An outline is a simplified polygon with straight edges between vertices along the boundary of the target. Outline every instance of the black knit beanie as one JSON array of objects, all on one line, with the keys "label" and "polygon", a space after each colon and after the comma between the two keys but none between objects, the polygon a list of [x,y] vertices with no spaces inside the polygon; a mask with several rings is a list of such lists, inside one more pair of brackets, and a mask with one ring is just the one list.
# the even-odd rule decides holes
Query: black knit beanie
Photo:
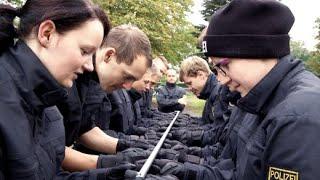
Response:
[{"label": "black knit beanie", "polygon": [[277,1],[273,0],[233,0],[227,5],[216,12],[212,17],[207,30],[207,33],[203,40],[203,51],[207,56],[216,57],[243,58],[279,58],[284,56],[290,54],[290,46],[289,44],[290,38],[288,34],[294,22],[294,17],[289,8]]}]

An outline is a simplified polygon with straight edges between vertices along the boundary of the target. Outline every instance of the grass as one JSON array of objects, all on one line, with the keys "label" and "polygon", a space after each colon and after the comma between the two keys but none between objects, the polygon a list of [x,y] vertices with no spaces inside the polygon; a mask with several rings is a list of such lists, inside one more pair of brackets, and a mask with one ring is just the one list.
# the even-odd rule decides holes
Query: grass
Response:
[{"label": "grass", "polygon": [[[198,99],[197,97],[190,92],[187,92],[186,97],[187,95],[187,104],[185,108],[184,112],[189,114],[193,116],[198,116],[198,117],[202,115],[203,108],[206,101]],[[154,96],[152,100],[154,105],[157,106],[155,97]]]},{"label": "grass", "polygon": [[189,113],[190,115],[197,116],[201,116],[202,114],[203,109],[205,104],[205,101],[197,98],[197,97],[190,92],[187,92],[187,104],[185,108],[186,113]]}]

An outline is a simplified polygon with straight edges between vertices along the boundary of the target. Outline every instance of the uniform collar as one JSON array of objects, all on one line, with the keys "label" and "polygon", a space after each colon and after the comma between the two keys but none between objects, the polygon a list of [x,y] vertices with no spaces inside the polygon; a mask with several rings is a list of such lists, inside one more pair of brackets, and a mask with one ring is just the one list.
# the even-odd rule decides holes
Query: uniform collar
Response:
[{"label": "uniform collar", "polygon": [[217,86],[218,84],[217,80],[215,75],[211,74],[210,74],[202,91],[201,91],[199,96],[197,97],[200,99],[204,99],[204,100],[209,98],[211,94]]},{"label": "uniform collar", "polygon": [[49,72],[41,62],[40,60],[26,44],[22,41],[18,41],[14,47],[10,50],[12,55],[16,60],[18,67],[21,68],[21,74],[24,79],[24,84],[26,88],[32,90],[43,104],[45,106],[51,106],[62,100],[67,98],[67,93],[66,89],[61,86],[52,76]]},{"label": "uniform collar", "polygon": [[280,59],[273,69],[244,97],[239,100],[238,103],[238,107],[246,111],[254,114],[265,115],[266,115],[270,108],[268,105],[273,98],[274,100],[275,91],[278,89],[279,85],[289,72],[299,64],[301,63],[301,62],[297,60],[293,60],[291,56],[289,55]]},{"label": "uniform collar", "polygon": [[133,88],[131,88],[131,89],[127,91],[132,101],[132,105],[133,104],[138,100],[142,98],[142,94],[135,89]]},{"label": "uniform collar", "polygon": [[169,87],[167,88],[172,89],[176,87],[176,83],[172,83],[166,82],[166,87]]}]

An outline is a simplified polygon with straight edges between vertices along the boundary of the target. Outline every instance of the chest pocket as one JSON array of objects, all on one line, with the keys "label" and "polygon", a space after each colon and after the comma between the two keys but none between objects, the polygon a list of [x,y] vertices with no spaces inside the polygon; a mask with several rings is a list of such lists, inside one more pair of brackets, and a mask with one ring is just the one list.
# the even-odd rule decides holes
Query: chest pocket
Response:
[{"label": "chest pocket", "polygon": [[42,117],[43,125],[39,133],[42,134],[39,139],[40,143],[36,151],[40,164],[40,169],[45,177],[53,177],[60,168],[62,162],[64,158],[65,144],[65,132],[63,122],[63,118],[56,106],[54,106],[44,109]]},{"label": "chest pocket", "polygon": [[103,130],[105,130],[109,129],[110,121],[111,108],[111,104],[109,100],[104,93],[98,93],[100,94],[91,95],[87,97],[85,102],[83,106],[83,116],[84,120],[90,120],[92,121],[99,127]]}]

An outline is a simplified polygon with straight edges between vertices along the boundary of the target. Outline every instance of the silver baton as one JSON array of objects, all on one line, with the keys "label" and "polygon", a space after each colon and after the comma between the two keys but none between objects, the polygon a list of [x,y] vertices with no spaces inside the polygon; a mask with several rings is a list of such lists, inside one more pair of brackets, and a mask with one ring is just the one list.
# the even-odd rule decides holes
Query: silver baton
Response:
[{"label": "silver baton", "polygon": [[155,147],[146,161],[140,170],[137,174],[136,178],[145,178],[146,175],[153,162],[157,155],[161,147],[173,125],[178,116],[180,112],[181,111],[177,111],[177,112],[174,118],[169,125],[159,141]]}]

